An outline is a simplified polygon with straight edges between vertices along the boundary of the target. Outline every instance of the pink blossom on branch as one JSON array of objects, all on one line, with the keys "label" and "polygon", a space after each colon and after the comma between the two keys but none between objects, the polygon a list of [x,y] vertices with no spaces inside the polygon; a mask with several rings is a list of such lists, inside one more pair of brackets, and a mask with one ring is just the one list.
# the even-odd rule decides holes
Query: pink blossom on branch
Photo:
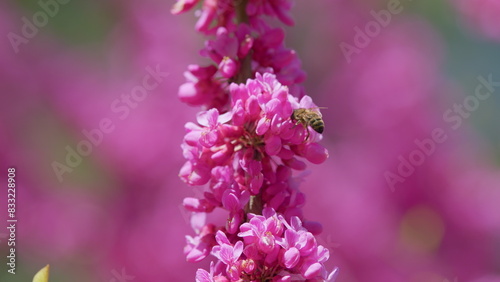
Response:
[{"label": "pink blossom on branch", "polygon": [[[321,224],[305,220],[302,209],[305,204],[305,195],[298,189],[301,178],[293,175],[295,171],[305,170],[308,162],[321,165],[328,157],[328,150],[319,144],[323,131],[320,111],[300,85],[305,79],[305,74],[300,68],[300,62],[295,52],[284,47],[284,30],[267,25],[266,18],[276,18],[288,25],[294,25],[290,15],[291,2],[286,0],[265,1],[261,0],[206,0],[201,2],[201,13],[195,29],[211,37],[199,53],[213,62],[207,66],[190,65],[185,75],[187,82],[180,86],[178,93],[180,100],[192,106],[201,106],[203,110],[197,116],[196,123],[188,121],[182,147],[186,161],[179,173],[180,178],[190,186],[203,186],[204,191],[201,198],[185,198],[183,206],[193,213],[193,227],[197,236],[186,236],[187,244],[184,251],[189,262],[200,262],[210,254],[218,259],[210,265],[210,271],[199,269],[196,274],[196,281],[321,281],[334,281],[337,271],[328,273],[323,264],[329,259],[329,251],[317,243],[314,234],[321,233]],[[217,208],[225,210],[228,216],[224,226],[206,222],[206,215]],[[192,9],[199,1],[179,0],[171,11],[176,14]],[[321,128],[310,126],[313,121],[320,122]]]}]

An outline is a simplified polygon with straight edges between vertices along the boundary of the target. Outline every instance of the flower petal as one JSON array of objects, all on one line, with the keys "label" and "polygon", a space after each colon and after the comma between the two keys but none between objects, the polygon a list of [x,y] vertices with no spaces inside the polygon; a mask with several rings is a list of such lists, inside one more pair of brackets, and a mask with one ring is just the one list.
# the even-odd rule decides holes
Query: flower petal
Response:
[{"label": "flower petal", "polygon": [[298,263],[300,259],[300,252],[294,247],[293,247],[283,253],[283,262],[286,268],[290,269],[296,266]]}]

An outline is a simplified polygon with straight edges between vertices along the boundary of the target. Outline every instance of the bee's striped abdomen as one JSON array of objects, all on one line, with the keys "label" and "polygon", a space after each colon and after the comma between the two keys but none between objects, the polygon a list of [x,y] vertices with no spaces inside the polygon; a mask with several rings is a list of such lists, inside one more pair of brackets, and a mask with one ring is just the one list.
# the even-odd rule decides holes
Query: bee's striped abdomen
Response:
[{"label": "bee's striped abdomen", "polygon": [[313,128],[316,132],[321,133],[324,131],[324,123],[322,119],[318,117],[316,117],[310,120],[310,124],[311,128]]}]

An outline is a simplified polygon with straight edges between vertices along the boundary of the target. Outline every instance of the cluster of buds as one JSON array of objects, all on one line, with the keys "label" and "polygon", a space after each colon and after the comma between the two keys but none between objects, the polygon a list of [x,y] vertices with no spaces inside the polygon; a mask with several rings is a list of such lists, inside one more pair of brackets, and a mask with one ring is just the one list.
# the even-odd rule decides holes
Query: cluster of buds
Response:
[{"label": "cluster of buds", "polygon": [[[322,228],[319,223],[305,220],[302,210],[306,196],[298,190],[302,175],[295,172],[306,170],[307,162],[319,164],[328,158],[328,151],[319,144],[322,130],[309,128],[312,120],[322,121],[318,108],[299,84],[306,78],[295,52],[284,47],[284,31],[279,28],[271,28],[265,19],[277,18],[287,25],[294,24],[289,13],[292,2],[284,0],[204,0],[196,27],[198,31],[211,37],[200,52],[214,62],[208,66],[190,65],[185,75],[187,82],[179,87],[180,100],[190,105],[203,107],[195,123],[189,122],[185,127],[187,132],[182,145],[183,154],[187,161],[181,169],[180,176],[189,186],[200,186],[204,188],[203,198],[186,198],[183,204],[192,214],[191,222],[196,236],[186,236],[187,244],[184,250],[188,261],[197,262],[211,255],[218,259],[211,264],[210,271],[199,269],[196,274],[196,281],[332,281],[337,271],[327,272],[323,263],[329,259],[329,250],[318,244],[314,236],[320,233]],[[217,208],[224,209],[229,214],[225,224],[206,223],[206,215]],[[190,10],[198,4],[199,0],[179,0],[171,10],[175,14]]]}]

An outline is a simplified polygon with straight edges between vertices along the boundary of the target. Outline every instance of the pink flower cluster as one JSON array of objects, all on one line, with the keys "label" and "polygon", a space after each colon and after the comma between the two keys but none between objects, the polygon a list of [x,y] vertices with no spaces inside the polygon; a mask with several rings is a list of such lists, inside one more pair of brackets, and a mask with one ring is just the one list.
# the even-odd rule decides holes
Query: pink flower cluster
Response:
[{"label": "pink flower cluster", "polygon": [[[329,259],[329,250],[318,244],[313,235],[303,227],[298,217],[292,217],[290,224],[280,215],[270,208],[265,208],[262,215],[248,214],[249,222],[242,224],[240,228],[241,232],[235,235],[217,231],[215,238],[217,245],[213,247],[212,254],[220,260],[215,264],[211,264],[210,273],[200,268],[196,274],[196,280],[201,282],[218,281],[295,281],[305,278],[309,281],[324,281],[324,277],[331,281],[336,274],[336,270],[328,275],[322,263]],[[297,272],[301,275],[293,275]]]},{"label": "pink flower cluster", "polygon": [[[302,209],[305,203],[305,195],[299,191],[300,176],[293,175],[293,171],[306,170],[306,161],[319,165],[328,158],[328,151],[318,143],[323,136],[308,126],[310,121],[293,116],[296,110],[305,109],[318,118],[322,118],[318,108],[299,85],[305,78],[295,51],[284,48],[284,30],[272,28],[262,19],[263,15],[276,17],[286,24],[294,24],[289,15],[290,2],[285,0],[265,1],[248,0],[222,1],[205,0],[196,30],[215,38],[207,41],[201,55],[209,58],[215,63],[207,66],[190,65],[186,74],[187,82],[180,86],[179,95],[181,101],[205,109],[197,115],[197,123],[186,123],[186,133],[182,147],[186,162],[179,173],[181,179],[191,186],[203,186],[204,192],[201,198],[185,198],[183,206],[193,213],[191,222],[197,236],[186,236],[187,244],[184,250],[188,262],[199,262],[211,254],[219,260],[212,264],[210,271],[198,269],[196,281],[332,281],[337,271],[328,273],[323,263],[329,259],[329,250],[317,244],[314,234],[322,232],[321,224],[304,220]],[[221,208],[229,213],[225,225],[206,223],[206,215],[216,208]],[[180,0],[172,9],[175,14],[191,9],[198,1]]]},{"label": "pink flower cluster", "polygon": [[[194,237],[187,236],[188,244],[185,249],[187,260],[195,262],[203,259],[211,253],[228,267],[223,273],[229,277],[257,277],[261,279],[282,273],[300,274],[307,279],[327,279],[323,263],[328,257],[328,251],[317,244],[312,233],[321,233],[321,226],[315,222],[304,221],[306,228],[299,228],[303,216],[301,208],[305,202],[305,195],[297,189],[301,177],[292,177],[292,170],[303,170],[307,167],[303,159],[316,164],[322,163],[328,156],[327,150],[315,141],[321,140],[321,135],[296,123],[291,117],[294,109],[316,107],[309,96],[302,97],[300,101],[289,93],[287,87],[280,84],[273,74],[267,73],[248,80],[247,84],[231,84],[229,91],[233,109],[221,115],[216,108],[201,112],[198,116],[198,124],[186,123],[187,132],[182,146],[184,155],[187,160],[180,173],[180,177],[190,185],[207,185],[203,199],[189,198],[184,199],[184,208],[196,213],[208,213],[219,207],[229,211],[229,216],[224,227],[216,227],[212,224],[205,224],[204,217],[195,219],[194,228],[200,232]],[[234,261],[223,259],[219,252],[227,244],[220,236],[229,236],[234,239],[234,252],[238,251],[240,245],[245,247],[243,254],[233,255]],[[303,249],[296,246],[300,243],[289,241],[298,236],[312,249]],[[280,215],[263,217],[254,214],[262,212],[263,207],[268,214]],[[247,263],[257,266],[256,270],[239,266]],[[288,274],[275,281],[289,281]],[[288,221],[293,227],[284,232],[283,225],[289,226]]]},{"label": "pink flower cluster", "polygon": [[[190,65],[185,73],[187,82],[180,87],[178,95],[181,101],[193,106],[203,106],[208,109],[215,108],[224,111],[228,110],[229,100],[226,89],[231,82],[244,82],[246,78],[253,77],[257,72],[264,73],[274,73],[280,83],[289,87],[291,93],[295,96],[300,97],[304,96],[304,89],[298,85],[305,80],[305,74],[301,67],[301,63],[295,51],[284,47],[285,32],[281,28],[273,28],[262,19],[262,15],[266,15],[280,19],[285,24],[292,25],[293,21],[289,15],[289,11],[292,5],[290,0],[219,0],[205,0],[203,6],[200,17],[196,25],[196,29],[205,34],[214,36],[213,40],[207,40],[204,48],[200,51],[201,55],[210,59],[215,63],[207,66]],[[200,1],[179,0],[171,11],[176,14],[187,11]],[[247,2],[246,8],[240,8],[245,15],[241,17],[237,17],[237,6]]]}]

